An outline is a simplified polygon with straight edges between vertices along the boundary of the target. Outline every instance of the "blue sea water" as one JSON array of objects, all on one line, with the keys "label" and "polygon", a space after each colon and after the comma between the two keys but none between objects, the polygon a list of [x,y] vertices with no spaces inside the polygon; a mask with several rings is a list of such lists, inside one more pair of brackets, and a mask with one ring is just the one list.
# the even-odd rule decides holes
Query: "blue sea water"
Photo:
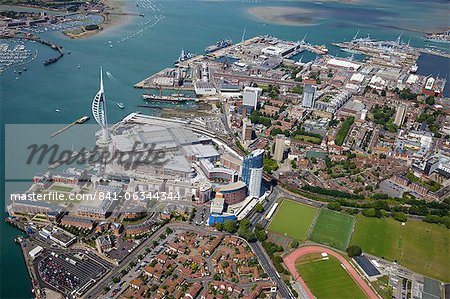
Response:
[{"label": "blue sea water", "polygon": [[446,97],[450,97],[450,82],[449,78],[450,68],[450,60],[449,58],[432,55],[426,54],[422,54],[419,58],[417,62],[418,68],[418,74],[426,76],[430,76],[442,78],[447,78],[443,94]]},{"label": "blue sea water", "polygon": [[[401,33],[404,41],[411,40],[412,45],[423,46],[422,32],[440,31],[449,27],[447,1],[401,0],[358,1],[352,4],[338,1],[323,1],[322,6],[309,1],[223,1],[162,0],[158,1],[135,0],[126,2],[127,10],[144,13],[145,17],[131,17],[128,23],[107,30],[98,35],[80,40],[72,40],[57,32],[45,32],[42,36],[63,46],[68,54],[55,64],[44,66],[42,62],[56,54],[45,46],[34,43],[26,45],[39,51],[38,58],[27,66],[28,70],[19,76],[11,69],[0,75],[0,100],[1,140],[4,140],[4,124],[14,123],[39,124],[51,123],[55,124],[68,123],[83,115],[90,115],[90,101],[98,89],[98,75],[100,67],[109,72],[109,76],[105,75],[106,96],[109,102],[108,115],[110,122],[116,122],[129,113],[141,109],[135,106],[143,103],[141,97],[143,91],[131,87],[137,82],[157,71],[172,64],[182,49],[201,54],[204,48],[222,38],[229,38],[239,42],[245,27],[247,37],[263,34],[273,35],[286,40],[300,40],[307,33],[307,42],[328,45],[331,55],[350,56],[329,45],[335,41],[350,40],[359,28],[361,36],[369,35],[378,39],[396,39]],[[20,232],[0,220],[1,237],[0,298],[32,298],[29,279],[20,251],[12,239]],[[312,18],[313,24],[305,26],[290,26],[273,23],[250,14],[248,9],[260,6],[276,6],[301,8],[308,11],[307,17]],[[3,141],[0,148],[1,193],[14,190],[5,190],[4,160]],[[123,102],[126,107],[122,110],[116,106],[115,102]],[[6,188],[18,187],[8,181]],[[436,46],[449,50],[449,45]],[[159,113],[147,109],[146,113]],[[304,57],[307,61],[315,57]],[[54,109],[61,109],[59,114]]]}]

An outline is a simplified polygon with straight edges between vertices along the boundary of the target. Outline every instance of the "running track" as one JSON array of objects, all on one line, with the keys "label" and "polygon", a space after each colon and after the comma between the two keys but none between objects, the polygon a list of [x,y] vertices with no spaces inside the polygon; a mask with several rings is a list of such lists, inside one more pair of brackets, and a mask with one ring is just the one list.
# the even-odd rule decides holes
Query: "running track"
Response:
[{"label": "running track", "polygon": [[295,266],[295,263],[298,258],[304,255],[312,253],[326,253],[337,258],[344,266],[347,271],[350,275],[357,283],[370,299],[378,299],[378,296],[364,280],[360,277],[358,273],[353,267],[346,259],[336,252],[328,248],[315,245],[307,246],[301,247],[297,249],[284,258],[284,263],[288,269],[302,286],[304,288],[310,299],[314,299],[315,298],[305,282],[298,273]]}]

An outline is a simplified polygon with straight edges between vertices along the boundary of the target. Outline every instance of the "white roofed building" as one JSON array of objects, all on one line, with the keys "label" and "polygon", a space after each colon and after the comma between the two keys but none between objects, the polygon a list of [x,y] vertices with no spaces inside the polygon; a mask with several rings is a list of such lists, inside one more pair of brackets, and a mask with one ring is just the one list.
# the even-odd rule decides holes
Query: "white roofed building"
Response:
[{"label": "white roofed building", "polygon": [[361,65],[350,61],[337,59],[336,58],[332,58],[328,60],[327,63],[330,67],[335,67],[347,69],[352,70],[358,70],[361,66]]}]

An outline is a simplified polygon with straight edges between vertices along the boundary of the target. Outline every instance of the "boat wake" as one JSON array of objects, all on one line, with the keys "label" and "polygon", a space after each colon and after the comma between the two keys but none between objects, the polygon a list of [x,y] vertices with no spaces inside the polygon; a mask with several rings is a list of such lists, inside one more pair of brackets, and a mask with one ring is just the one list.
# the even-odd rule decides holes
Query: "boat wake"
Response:
[{"label": "boat wake", "polygon": [[[136,7],[138,13],[144,15],[144,19],[132,32],[125,36],[121,37],[114,43],[118,45],[123,44],[132,39],[136,37],[142,36],[146,31],[150,30],[154,27],[161,21],[165,18],[165,17],[161,8],[161,4],[156,2],[155,0],[136,0]],[[113,43],[109,40],[108,43],[109,47],[113,47]]]},{"label": "boat wake", "polygon": [[106,74],[108,78],[112,80],[116,79],[111,73],[110,71],[106,71]]}]

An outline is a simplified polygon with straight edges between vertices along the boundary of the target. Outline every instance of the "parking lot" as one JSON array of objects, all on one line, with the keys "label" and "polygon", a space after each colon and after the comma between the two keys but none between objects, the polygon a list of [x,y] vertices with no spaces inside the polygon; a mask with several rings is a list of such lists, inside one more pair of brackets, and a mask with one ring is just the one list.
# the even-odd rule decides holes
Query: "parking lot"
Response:
[{"label": "parking lot", "polygon": [[92,280],[97,280],[107,272],[112,269],[112,265],[91,253],[81,250],[68,253],[63,253],[59,251],[53,251],[50,253],[37,260],[37,272],[41,280],[56,289],[67,295],[81,288]]}]

